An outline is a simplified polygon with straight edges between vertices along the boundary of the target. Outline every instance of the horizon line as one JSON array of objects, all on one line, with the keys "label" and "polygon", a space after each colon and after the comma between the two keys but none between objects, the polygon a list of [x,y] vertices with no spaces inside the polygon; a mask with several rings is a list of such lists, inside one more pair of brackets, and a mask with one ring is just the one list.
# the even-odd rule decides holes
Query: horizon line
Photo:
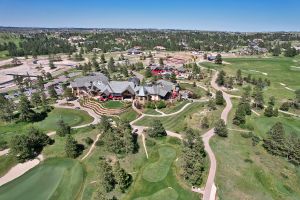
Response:
[{"label": "horizon line", "polygon": [[50,27],[44,26],[6,26],[0,25],[0,28],[23,28],[42,29],[109,29],[128,30],[159,30],[161,31],[166,30],[185,31],[189,31],[208,32],[225,32],[244,33],[288,33],[292,33],[292,32],[296,33],[300,33],[300,30],[293,30],[288,31],[284,30],[272,31],[244,31],[224,30],[212,30],[198,29],[194,29],[174,28],[135,28],[131,27],[126,28],[106,27],[99,28],[101,27],[70,27],[66,26],[58,27],[60,26],[54,27],[48,26]]}]

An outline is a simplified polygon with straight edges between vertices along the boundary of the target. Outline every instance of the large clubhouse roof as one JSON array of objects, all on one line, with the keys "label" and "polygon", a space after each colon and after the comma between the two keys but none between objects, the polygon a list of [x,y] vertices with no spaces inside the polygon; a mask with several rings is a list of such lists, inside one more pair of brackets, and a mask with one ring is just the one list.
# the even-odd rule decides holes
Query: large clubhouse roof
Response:
[{"label": "large clubhouse roof", "polygon": [[107,84],[109,80],[108,79],[104,74],[100,73],[94,73],[93,75],[81,77],[80,78],[76,78],[73,82],[70,83],[72,87],[85,87],[89,86],[87,84],[91,85],[89,84],[92,82],[97,81],[99,82],[100,80],[103,84]]}]

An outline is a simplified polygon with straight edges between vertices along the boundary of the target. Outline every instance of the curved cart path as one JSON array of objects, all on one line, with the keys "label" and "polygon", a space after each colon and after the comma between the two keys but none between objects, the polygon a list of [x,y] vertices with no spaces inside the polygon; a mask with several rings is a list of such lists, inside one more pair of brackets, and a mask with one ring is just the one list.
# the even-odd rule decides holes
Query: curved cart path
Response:
[{"label": "curved cart path", "polygon": [[[19,163],[10,169],[4,176],[0,177],[0,186],[1,186],[17,178],[36,166],[43,160],[43,156],[39,155],[36,159],[30,160],[23,163]],[[91,110],[86,108],[82,108],[82,110],[86,111],[91,116],[95,119],[90,123],[72,127],[72,129],[76,129],[86,127],[92,125],[98,124],[100,120],[100,117],[95,113]],[[90,154],[95,147],[95,145],[100,136],[100,134],[99,134],[91,147],[88,152],[82,159],[83,160],[90,155]],[[56,107],[72,109],[75,109],[75,107],[80,107],[79,103],[77,102],[73,102],[75,106],[69,107],[71,106],[62,106],[58,104],[53,105]],[[5,155],[9,153],[9,149],[5,149],[5,150],[0,151],[0,156]],[[48,136],[52,136],[56,134],[56,131],[51,132],[47,133]]]},{"label": "curved cart path", "polygon": [[[215,200],[216,198],[216,193],[217,189],[214,182],[216,172],[217,164],[215,156],[210,146],[209,142],[211,138],[215,135],[214,130],[214,128],[212,128],[202,136],[202,137],[204,144],[205,149],[209,157],[210,161],[210,165],[209,172],[206,184],[203,193],[203,200]],[[211,86],[216,90],[220,90],[222,91],[224,99],[225,99],[226,103],[226,105],[224,109],[221,114],[221,119],[223,119],[227,124],[228,115],[230,111],[232,108],[232,103],[230,97],[230,95],[221,90],[219,86],[215,83],[218,73],[219,72],[216,72],[213,77],[211,81]]]}]

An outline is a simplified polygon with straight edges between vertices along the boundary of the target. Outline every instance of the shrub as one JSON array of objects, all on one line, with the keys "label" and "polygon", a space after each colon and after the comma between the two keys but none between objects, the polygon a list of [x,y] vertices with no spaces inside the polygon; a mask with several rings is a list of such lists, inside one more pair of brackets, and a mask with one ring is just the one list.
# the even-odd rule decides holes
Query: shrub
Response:
[{"label": "shrub", "polygon": [[84,140],[84,142],[88,145],[90,145],[94,142],[93,139],[89,138],[91,137],[86,137]]},{"label": "shrub", "polygon": [[159,109],[161,109],[166,107],[166,105],[165,101],[162,100],[160,101],[156,104],[156,107]]},{"label": "shrub", "polygon": [[288,111],[290,107],[290,103],[289,102],[285,102],[280,106],[280,110],[287,111]]}]

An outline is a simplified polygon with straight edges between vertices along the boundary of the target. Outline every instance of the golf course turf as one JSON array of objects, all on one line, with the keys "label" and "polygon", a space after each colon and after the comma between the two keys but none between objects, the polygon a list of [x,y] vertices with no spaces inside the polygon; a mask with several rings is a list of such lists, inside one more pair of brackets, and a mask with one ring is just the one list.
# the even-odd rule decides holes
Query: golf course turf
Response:
[{"label": "golf course turf", "polygon": [[151,182],[158,182],[164,179],[167,175],[171,165],[174,160],[176,156],[176,150],[170,147],[162,147],[158,150],[159,154],[159,160],[146,166],[143,172],[143,178],[148,181]]},{"label": "golf course turf", "polygon": [[199,195],[190,191],[188,186],[187,186],[180,180],[176,160],[178,156],[180,145],[168,142],[165,144],[155,145],[151,151],[149,158],[142,167],[139,171],[135,180],[124,200],[154,200],[158,199],[169,200],[184,200],[188,199],[191,200],[195,199],[199,199]]},{"label": "golf course turf", "polygon": [[20,177],[0,187],[0,199],[2,200],[23,199],[21,200],[43,199],[43,200],[50,199],[62,200],[75,199],[79,193],[81,189],[85,174],[82,165],[78,161],[69,159],[59,159],[55,158],[46,160],[42,163]]}]

